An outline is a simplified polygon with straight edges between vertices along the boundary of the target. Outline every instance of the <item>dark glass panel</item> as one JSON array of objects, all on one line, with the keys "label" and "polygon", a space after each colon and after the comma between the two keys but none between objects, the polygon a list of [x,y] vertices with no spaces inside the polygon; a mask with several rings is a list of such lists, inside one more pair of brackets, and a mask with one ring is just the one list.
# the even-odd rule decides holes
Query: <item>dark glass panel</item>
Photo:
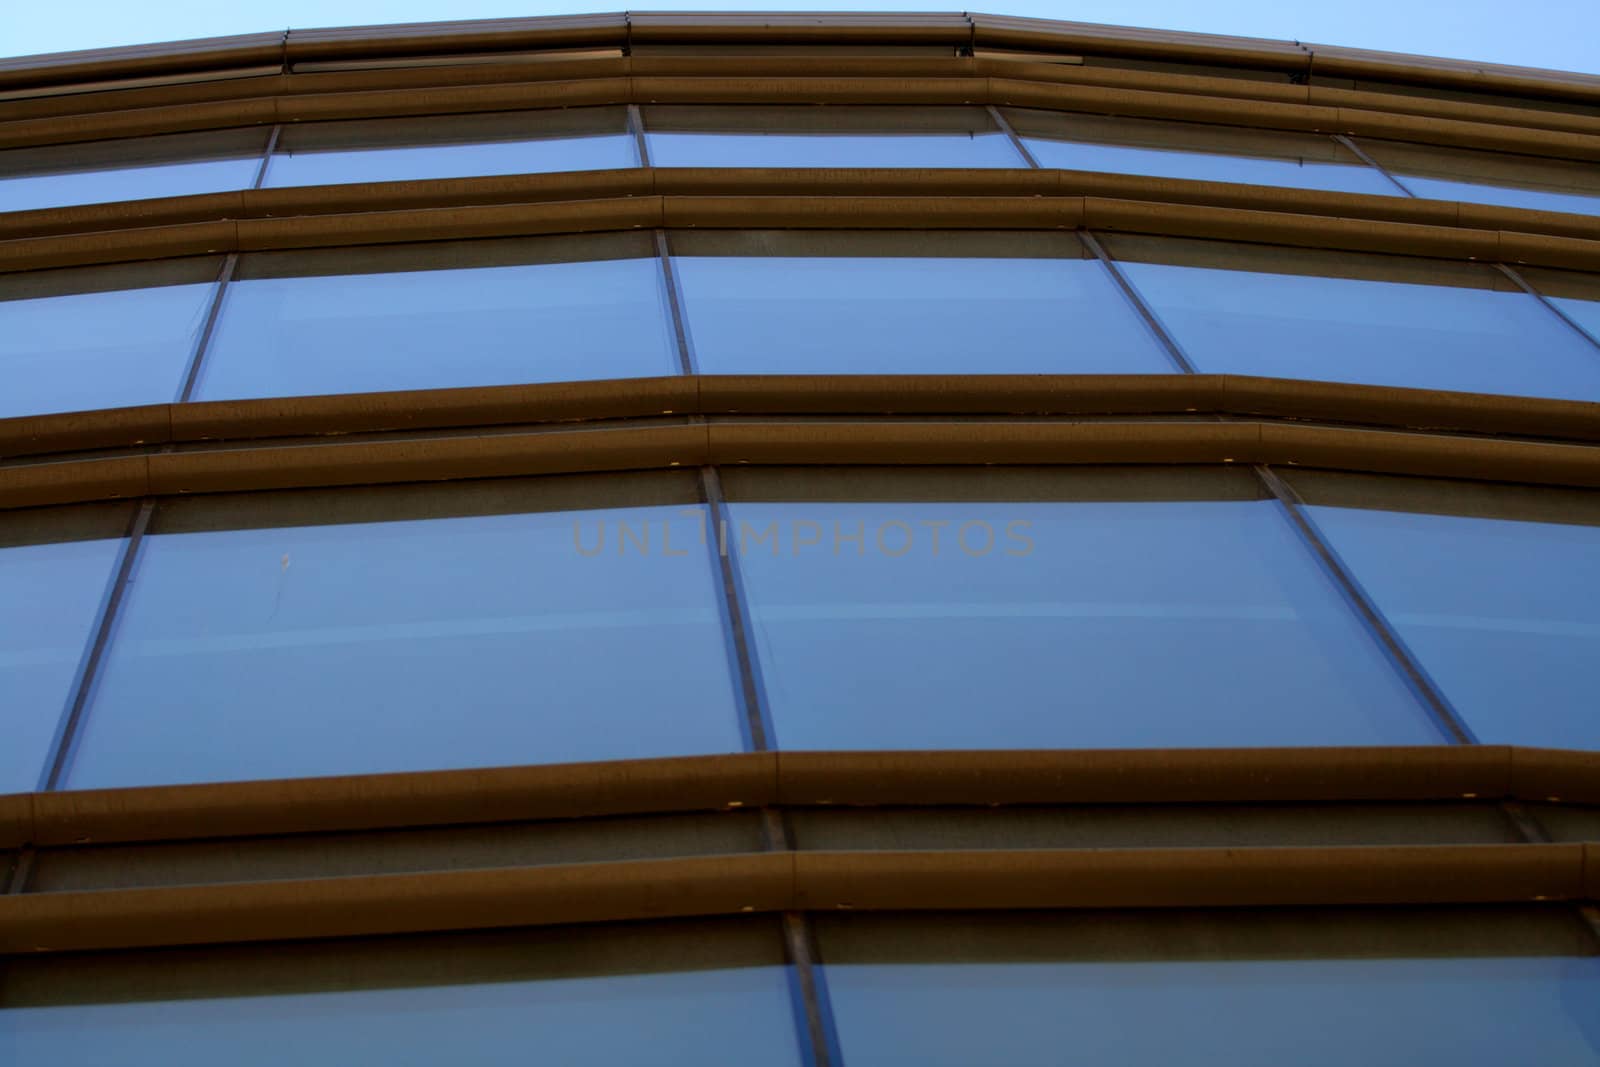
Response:
[{"label": "dark glass panel", "polygon": [[23,792],[35,789],[79,664],[87,648],[130,516],[126,505],[87,505],[78,507],[0,512],[0,737],[0,793]]},{"label": "dark glass panel", "polygon": [[1008,119],[1042,167],[1120,173],[1157,177],[1242,183],[1381,195],[1404,195],[1388,179],[1325,134],[1009,108]]},{"label": "dark glass panel", "polygon": [[156,513],[67,781],[76,788],[540,763],[737,751],[742,744],[707,550],[693,543],[703,519],[690,475],[557,478],[186,499],[164,503]]},{"label": "dark glass panel", "polygon": [[853,1067],[1008,1065],[1026,1067],[1083,1062],[1155,1067],[1169,1064],[1268,1067],[1289,1063],[1334,1067],[1352,1064],[1449,1064],[1496,1067],[1509,1061],[1557,1065],[1592,1065],[1600,1053],[1600,965],[1590,937],[1572,912],[1511,907],[1373,910],[1299,909],[820,917],[818,935],[843,1054]]},{"label": "dark glass panel", "polygon": [[177,398],[207,312],[221,261],[205,259],[156,261],[139,264],[29,272],[0,276],[0,371],[7,385],[0,393],[0,417],[172,402]]},{"label": "dark glass panel", "polygon": [[1026,164],[984,109],[973,107],[916,107],[832,105],[778,105],[770,106],[656,106],[643,109],[651,164],[672,167],[822,167],[1023,168]]},{"label": "dark glass panel", "polygon": [[798,847],[821,850],[854,849],[901,850],[1317,846],[1321,845],[1504,844],[1522,840],[1503,813],[1492,804],[1347,803],[1332,804],[1172,804],[964,807],[794,808],[786,813]]},{"label": "dark glass panel", "polygon": [[493,385],[672,374],[679,365],[668,331],[653,243],[646,234],[618,234],[267,253],[241,257],[237,279],[229,286],[196,396],[202,400]]},{"label": "dark glass panel", "polygon": [[198,194],[251,187],[268,137],[263,128],[189,133],[0,151],[0,212]]},{"label": "dark glass panel", "polygon": [[0,1013],[0,1048],[12,1063],[215,1065],[374,1063],[403,1065],[543,1063],[594,1067],[705,1064],[733,1067],[797,1067],[801,1064],[788,996],[780,933],[771,922],[688,922],[466,933],[14,958],[0,968],[6,998]]},{"label": "dark glass panel", "polygon": [[1477,263],[1222,242],[1114,235],[1104,238],[1107,248],[1200,372],[1233,373],[1431,389],[1600,400],[1600,353],[1501,273]]},{"label": "dark glass panel", "polygon": [[738,233],[680,233],[673,237],[674,264],[681,286],[698,371],[707,373],[1171,373],[1174,367],[1103,269],[1071,234],[947,232],[891,233],[770,231]]},{"label": "dark glass panel", "polygon": [[1483,743],[1600,749],[1600,715],[1596,714],[1594,695],[1600,672],[1600,492],[1304,472],[1293,476],[1319,527]]},{"label": "dark glass panel", "polygon": [[1362,139],[1361,148],[1419,197],[1569,213],[1600,214],[1600,168],[1591,163],[1510,154]]},{"label": "dark glass panel", "polygon": [[1439,738],[1399,678],[1249,472],[1230,469],[1091,468],[760,471],[734,468],[726,472],[733,524],[727,538],[739,557],[779,747],[805,749],[1037,748],[1426,744]]},{"label": "dark glass panel", "polygon": [[264,182],[267,186],[319,185],[358,182],[404,181],[473,176],[624,168],[638,165],[633,139],[627,132],[626,111],[618,106],[535,111],[396,118],[304,124],[286,127],[277,145]]}]

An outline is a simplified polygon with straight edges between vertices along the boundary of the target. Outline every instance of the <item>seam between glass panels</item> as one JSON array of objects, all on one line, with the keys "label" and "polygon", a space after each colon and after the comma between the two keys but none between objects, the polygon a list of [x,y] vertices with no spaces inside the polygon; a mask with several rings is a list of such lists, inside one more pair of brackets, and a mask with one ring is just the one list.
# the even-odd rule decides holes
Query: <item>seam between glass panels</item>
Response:
[{"label": "seam between glass panels", "polygon": [[90,643],[76,673],[38,781],[37,792],[57,790],[65,775],[81,734],[100,669],[107,653],[149,523],[155,507],[154,499],[146,498],[141,503],[131,522],[105,597],[96,616]]},{"label": "seam between glass panels", "polygon": [[1187,375],[1198,373],[1193,364],[1142,297],[1111,258],[1090,230],[1082,229],[1076,231],[1081,243],[1094,255],[1128,303],[1143,322],[1180,373]]},{"label": "seam between glass panels", "polygon": [[1332,134],[1332,139],[1352,153],[1375,170],[1401,191],[1404,196],[1415,199],[1417,195],[1366,152],[1353,138],[1343,134]]},{"label": "seam between glass panels", "polygon": [[1515,269],[1503,263],[1492,264],[1505,276],[1591,345],[1600,351],[1600,340],[1583,326],[1573,319],[1530,283]]},{"label": "seam between glass panels", "polygon": [[[780,913],[791,1005],[806,1067],[843,1067],[844,1059],[839,1045],[831,1001],[808,913],[797,910],[788,910]],[[761,810],[763,851],[794,853],[793,836],[787,813],[781,809],[766,807]]]},{"label": "seam between glass panels", "polygon": [[22,847],[16,852],[13,866],[9,870],[4,888],[0,890],[0,895],[20,895],[26,892],[30,878],[36,850],[30,843]]},{"label": "seam between glass panels", "polygon": [[1422,665],[1318,527],[1297,494],[1266,464],[1255,464],[1252,468],[1261,482],[1273,496],[1293,528],[1343,594],[1349,604],[1448,740],[1451,744],[1477,744],[1478,740],[1448,698]]},{"label": "seam between glass panels", "polygon": [[992,120],[1005,135],[1014,149],[1026,163],[1030,169],[1043,169],[1000,110],[994,104],[987,104],[986,110]]}]

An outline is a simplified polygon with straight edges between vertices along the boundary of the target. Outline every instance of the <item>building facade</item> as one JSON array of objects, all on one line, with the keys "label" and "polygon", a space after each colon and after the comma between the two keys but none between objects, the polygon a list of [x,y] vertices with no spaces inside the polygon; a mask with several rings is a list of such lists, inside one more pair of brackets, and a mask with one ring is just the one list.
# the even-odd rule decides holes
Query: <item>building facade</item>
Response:
[{"label": "building facade", "polygon": [[1312,46],[983,16],[633,14],[284,33],[0,62],[0,1061],[14,1063],[1065,1064],[1593,1063],[1600,1059],[1600,713],[1600,78]]}]

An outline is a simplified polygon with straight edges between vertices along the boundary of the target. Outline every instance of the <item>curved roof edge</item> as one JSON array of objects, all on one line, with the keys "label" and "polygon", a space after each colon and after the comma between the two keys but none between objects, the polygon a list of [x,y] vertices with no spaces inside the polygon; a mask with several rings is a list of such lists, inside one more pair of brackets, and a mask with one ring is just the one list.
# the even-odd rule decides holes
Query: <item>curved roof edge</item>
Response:
[{"label": "curved roof edge", "polygon": [[593,47],[628,48],[637,44],[944,44],[1109,56],[1262,69],[1333,77],[1387,79],[1451,90],[1559,98],[1600,104],[1600,76],[1277,40],[1212,35],[972,13],[742,12],[619,12],[601,14],[296,30],[0,59],[0,90],[95,83],[94,88],[113,88],[118,80],[266,67],[289,71],[298,63],[389,57],[401,60],[446,54]]}]

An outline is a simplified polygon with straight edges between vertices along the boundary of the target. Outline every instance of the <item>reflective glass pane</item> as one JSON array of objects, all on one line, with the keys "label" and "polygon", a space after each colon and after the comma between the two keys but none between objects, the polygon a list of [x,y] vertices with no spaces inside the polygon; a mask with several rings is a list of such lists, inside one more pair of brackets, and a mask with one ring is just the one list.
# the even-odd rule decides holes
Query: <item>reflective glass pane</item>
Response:
[{"label": "reflective glass pane", "polygon": [[1476,263],[1119,235],[1106,237],[1105,245],[1199,371],[1572,399],[1600,399],[1600,361],[1593,347],[1498,271]]},{"label": "reflective glass pane", "polygon": [[1296,476],[1317,523],[1479,739],[1486,743],[1600,749],[1600,717],[1593,697],[1600,674],[1600,494],[1356,476]]},{"label": "reflective glass pane", "polygon": [[317,123],[287,126],[276,148],[264,182],[267,186],[317,185],[358,182],[403,181],[489,175],[623,168],[638,165],[633,138],[628,134],[625,109],[606,107]]},{"label": "reflective glass pane", "polygon": [[248,188],[252,185],[268,138],[265,128],[157,136],[0,151],[0,212],[197,194]]},{"label": "reflective glass pane", "polygon": [[[820,920],[819,937],[840,1043],[850,1067],[971,1067],[980,1063],[1027,1067],[1075,1063],[1155,1067],[1173,1064],[1242,1067],[1438,1064],[1493,1067],[1509,1062],[1588,1066],[1600,1058],[1600,961],[1567,916],[1547,916],[1561,931],[1529,931],[1526,915],[1507,919],[1486,908],[1463,913],[1375,916],[1290,912],[1292,918],[1208,913],[991,916],[951,915],[938,922],[900,917]],[[1467,920],[1525,927],[1506,936],[1488,938],[1467,926]],[[1322,933],[1302,929],[1313,923],[1330,928]]]},{"label": "reflective glass pane", "polygon": [[929,232],[904,234],[773,231],[723,234],[685,233],[673,236],[674,265],[681,287],[697,369],[704,373],[1171,373],[1175,368],[1102,267],[1071,234]]},{"label": "reflective glass pane", "polygon": [[[737,751],[742,745],[707,550],[691,543],[694,479],[624,475],[611,479],[512,480],[428,487],[294,493],[173,501],[158,508],[67,780],[75,787],[268,778],[607,759]],[[667,522],[681,523],[677,544],[662,543]]]},{"label": "reflective glass pane", "polygon": [[1272,501],[1264,500],[1249,472],[1219,469],[1181,472],[1147,468],[946,470],[727,471],[733,526],[728,536],[744,577],[765,684],[780,747],[800,749],[1040,748],[1423,744],[1439,739],[1424,715]]},{"label": "reflective glass pane", "polygon": [[118,266],[32,272],[0,276],[0,371],[7,385],[0,393],[0,417],[172,402],[177,398],[207,312],[221,263],[213,260],[173,260]]},{"label": "reflective glass pane", "polygon": [[656,106],[643,109],[650,162],[657,167],[824,167],[1021,168],[1027,165],[983,108],[969,107],[777,106]]},{"label": "reflective glass pane", "polygon": [[0,732],[0,793],[31,791],[36,785],[79,663],[87,647],[129,517],[125,506],[97,506],[0,512]]},{"label": "reflective glass pane", "polygon": [[6,1001],[0,1011],[0,1054],[8,1064],[155,1064],[189,1067],[356,1063],[474,1067],[522,1063],[600,1067],[704,1064],[731,1067],[797,1067],[801,1064],[776,928],[692,922],[567,930],[511,931],[21,958],[5,966]]},{"label": "reflective glass pane", "polygon": [[1008,119],[1042,167],[1109,172],[1168,178],[1230,182],[1394,196],[1403,195],[1391,182],[1327,135],[1182,122],[1019,109],[1007,109]]},{"label": "reflective glass pane", "polygon": [[1600,170],[1594,163],[1361,139],[1361,146],[1378,164],[1388,170],[1418,197],[1570,213],[1600,214]]},{"label": "reflective glass pane", "polygon": [[196,395],[201,400],[493,385],[550,381],[667,375],[677,371],[652,240],[642,233],[257,254],[240,258],[236,280],[229,285]]}]

